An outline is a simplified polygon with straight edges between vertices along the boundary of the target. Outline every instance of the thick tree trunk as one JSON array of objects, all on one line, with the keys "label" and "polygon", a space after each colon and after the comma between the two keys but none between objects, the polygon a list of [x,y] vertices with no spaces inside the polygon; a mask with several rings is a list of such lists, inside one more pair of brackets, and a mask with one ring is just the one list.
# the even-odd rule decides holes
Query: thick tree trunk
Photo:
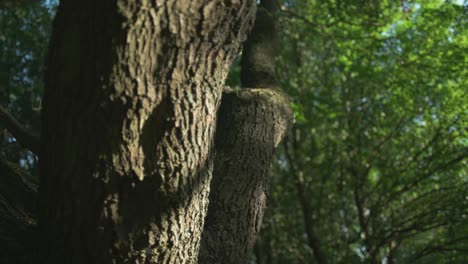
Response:
[{"label": "thick tree trunk", "polygon": [[257,16],[254,28],[244,47],[242,61],[242,83],[244,87],[260,87],[235,90],[227,90],[223,96],[218,118],[218,125],[216,135],[216,156],[211,187],[209,209],[204,229],[199,262],[204,264],[215,263],[233,263],[238,264],[247,263],[257,235],[260,228],[266,204],[270,173],[274,149],[281,140],[292,123],[293,117],[288,98],[277,89],[274,72],[274,31],[272,14],[261,6],[257,12]]},{"label": "thick tree trunk", "polygon": [[209,1],[196,0],[140,1],[123,0],[113,1],[64,1],[60,4],[54,25],[47,70],[42,126],[40,206],[39,219],[41,244],[37,259],[44,263],[196,263],[200,238],[208,203],[208,193],[212,167],[211,148],[217,110],[225,78],[231,63],[253,21],[255,0]]}]

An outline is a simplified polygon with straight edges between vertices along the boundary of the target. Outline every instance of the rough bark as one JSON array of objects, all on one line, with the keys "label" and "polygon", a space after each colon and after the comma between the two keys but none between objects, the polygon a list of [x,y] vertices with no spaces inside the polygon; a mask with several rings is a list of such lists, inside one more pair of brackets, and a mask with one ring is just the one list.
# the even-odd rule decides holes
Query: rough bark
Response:
[{"label": "rough bark", "polygon": [[41,241],[37,259],[44,263],[196,263],[200,238],[208,203],[208,194],[212,168],[211,151],[217,111],[225,78],[231,63],[252,24],[255,8],[254,0],[208,1],[197,0],[137,1],[126,0],[110,1],[64,1],[60,4],[55,21],[48,62],[42,124],[40,207],[39,218],[40,237],[48,237]]},{"label": "rough bark", "polygon": [[206,220],[199,263],[247,263],[257,235],[260,229],[267,198],[271,165],[274,149],[289,125],[291,118],[287,101],[282,95],[268,89],[246,89],[224,93],[219,113],[219,120],[216,139],[216,156],[214,168],[214,174],[211,186],[209,211]]},{"label": "rough bark", "polygon": [[258,88],[245,88],[238,90],[227,90],[223,95],[221,106],[218,115],[218,123],[215,142],[216,152],[213,176],[211,187],[209,209],[204,229],[199,263],[247,263],[259,232],[266,204],[271,166],[274,150],[292,123],[293,117],[288,98],[277,87],[274,72],[274,61],[273,16],[266,9],[259,7],[255,25],[244,47],[242,61],[242,82],[244,87],[260,87]]}]

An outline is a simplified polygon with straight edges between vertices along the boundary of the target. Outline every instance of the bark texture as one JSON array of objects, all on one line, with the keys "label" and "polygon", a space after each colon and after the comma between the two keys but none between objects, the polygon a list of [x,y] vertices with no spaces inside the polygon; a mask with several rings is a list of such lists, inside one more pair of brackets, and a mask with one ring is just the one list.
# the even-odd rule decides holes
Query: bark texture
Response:
[{"label": "bark texture", "polygon": [[279,142],[290,125],[292,117],[287,99],[278,91],[266,89],[244,89],[236,91],[232,90],[224,93],[219,113],[219,117],[216,139],[216,156],[211,186],[209,210],[205,224],[199,263],[247,263],[261,225],[266,205],[270,174],[274,148]]},{"label": "bark texture", "polygon": [[40,162],[41,172],[39,227],[42,239],[38,259],[43,263],[196,263],[201,234],[208,203],[208,194],[212,168],[211,151],[217,111],[225,79],[231,63],[252,24],[255,10],[254,0],[168,0],[64,1],[60,4],[55,22],[49,55],[43,113],[41,156]]},{"label": "bark texture", "polygon": [[236,90],[227,89],[223,96],[221,105],[218,115],[218,124],[215,143],[216,153],[213,176],[211,187],[209,209],[205,224],[199,262],[204,264],[213,263],[231,263],[240,264],[248,262],[260,228],[266,204],[274,149],[278,145],[293,122],[293,114],[289,106],[289,99],[277,87],[274,71],[274,26],[272,13],[263,7],[258,7],[255,25],[244,47],[242,61],[242,83],[244,87],[259,87]]}]

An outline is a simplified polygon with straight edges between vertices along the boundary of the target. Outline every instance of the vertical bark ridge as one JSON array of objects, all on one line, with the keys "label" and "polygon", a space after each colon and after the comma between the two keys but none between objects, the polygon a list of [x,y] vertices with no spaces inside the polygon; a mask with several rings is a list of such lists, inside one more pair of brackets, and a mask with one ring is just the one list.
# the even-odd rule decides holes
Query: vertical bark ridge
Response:
[{"label": "vertical bark ridge", "polygon": [[224,81],[231,63],[252,24],[254,1],[191,1],[187,0],[153,1],[108,0],[97,3],[90,1],[75,2],[62,0],[57,13],[50,50],[44,104],[41,157],[40,228],[42,235],[50,239],[40,247],[39,255],[42,263],[196,263],[199,243],[208,203],[208,194],[212,168],[211,149],[217,111]]}]

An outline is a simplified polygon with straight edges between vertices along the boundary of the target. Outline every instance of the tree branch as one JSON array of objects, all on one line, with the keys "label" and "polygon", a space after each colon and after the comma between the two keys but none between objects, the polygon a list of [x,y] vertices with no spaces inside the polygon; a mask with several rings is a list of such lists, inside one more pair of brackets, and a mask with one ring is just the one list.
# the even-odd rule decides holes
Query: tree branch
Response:
[{"label": "tree branch", "polygon": [[31,176],[26,174],[24,170],[16,164],[0,159],[0,247],[0,262],[5,259],[9,263],[31,263],[27,261],[32,249],[33,237],[36,226],[36,212],[37,190],[37,184],[31,181]]},{"label": "tree branch", "polygon": [[38,155],[40,146],[40,137],[30,132],[26,129],[7,111],[4,108],[0,107],[0,123],[4,124],[5,126],[15,139],[24,147],[30,150]]}]

